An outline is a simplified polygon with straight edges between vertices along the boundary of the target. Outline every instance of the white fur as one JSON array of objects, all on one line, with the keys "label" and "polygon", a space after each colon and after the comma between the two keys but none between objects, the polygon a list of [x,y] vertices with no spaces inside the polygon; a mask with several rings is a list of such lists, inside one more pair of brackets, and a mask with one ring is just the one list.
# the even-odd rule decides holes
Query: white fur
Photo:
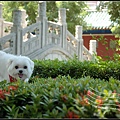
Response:
[{"label": "white fur", "polygon": [[[29,58],[25,56],[17,56],[12,54],[6,53],[2,51],[0,51],[0,81],[7,80],[7,82],[10,82],[9,75],[17,79],[20,79],[26,81],[24,82],[28,82],[28,81],[31,76],[33,72],[34,66],[34,62]],[[22,71],[22,73],[19,72]]]}]

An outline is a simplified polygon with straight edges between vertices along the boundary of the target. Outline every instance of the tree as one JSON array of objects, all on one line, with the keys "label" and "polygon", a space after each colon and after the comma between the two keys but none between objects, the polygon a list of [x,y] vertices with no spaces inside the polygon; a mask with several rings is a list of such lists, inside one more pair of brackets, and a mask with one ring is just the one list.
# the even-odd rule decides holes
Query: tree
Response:
[{"label": "tree", "polygon": [[111,30],[113,33],[113,35],[114,33],[116,37],[120,37],[120,2],[118,1],[110,1],[104,2],[106,1],[100,1],[100,3],[97,9],[98,10],[100,11],[101,10],[105,8],[106,8],[110,16],[111,14],[111,17],[110,18],[113,23],[114,21],[114,23]]},{"label": "tree", "polygon": [[51,1],[47,1],[46,4],[46,8],[47,6],[46,11],[46,15],[49,21],[57,22],[58,14],[58,8],[56,4],[56,1],[52,1],[51,3]]},{"label": "tree", "polygon": [[7,21],[13,22],[12,21],[12,11],[16,9],[25,9],[28,16],[26,19],[27,21],[28,19],[28,25],[36,22],[36,21],[35,17],[36,18],[38,14],[38,1],[32,2],[18,2],[12,1],[14,2],[10,1],[5,2],[7,1],[2,1],[3,7],[3,18]]},{"label": "tree", "polygon": [[[109,15],[111,16],[110,19],[113,23],[111,30],[113,34],[114,34],[117,39],[118,37],[118,40],[113,40],[113,41],[116,46],[116,47],[115,51],[119,52],[120,50],[120,39],[119,41],[120,35],[120,2],[118,1],[100,1],[100,3],[98,7],[97,8],[98,11],[102,11],[103,9],[107,9]],[[120,56],[119,53],[115,53],[114,55],[114,59],[117,60],[119,60]]]},{"label": "tree", "polygon": [[87,11],[84,9],[88,7],[87,6],[84,1],[64,1],[66,2],[62,1],[57,1],[56,4],[57,2],[57,7],[60,8],[66,8],[67,12],[66,10],[66,18],[68,29],[73,35],[75,32],[75,25],[79,25],[83,26],[83,29],[86,29],[86,21],[85,23],[84,18],[87,14]]},{"label": "tree", "polygon": [[[47,1],[46,6],[47,6],[46,11],[47,17],[49,21],[53,21],[57,22],[58,16],[58,10],[61,6],[61,8],[65,8],[67,9],[66,14],[67,17],[66,18],[68,29],[73,35],[75,32],[75,25],[79,25],[83,26],[83,30],[84,29],[86,28],[86,24],[84,20],[83,20],[87,13],[87,12],[84,8],[88,7],[87,6],[84,1],[64,1],[66,2],[62,1]],[[38,14],[38,1],[24,2],[23,1],[19,2],[5,1],[1,1],[1,2],[3,5],[3,18],[7,21],[13,22],[12,21],[12,11],[15,9],[25,9],[28,16],[26,19],[27,21],[28,19],[28,25],[29,25],[36,22],[36,18]]]}]

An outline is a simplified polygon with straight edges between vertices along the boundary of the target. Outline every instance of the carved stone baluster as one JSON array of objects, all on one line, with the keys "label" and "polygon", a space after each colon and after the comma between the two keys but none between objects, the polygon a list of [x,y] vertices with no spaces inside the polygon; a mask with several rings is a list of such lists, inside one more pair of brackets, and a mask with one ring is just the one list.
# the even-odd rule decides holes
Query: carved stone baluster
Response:
[{"label": "carved stone baluster", "polygon": [[58,16],[59,14],[58,19],[59,17],[58,23],[62,24],[63,25],[62,28],[62,33],[59,34],[62,34],[60,40],[61,47],[64,47],[62,48],[67,49],[67,29],[66,16],[66,9],[64,8],[60,8],[58,12]]},{"label": "carved stone baluster", "polygon": [[76,36],[77,41],[78,39],[77,44],[77,53],[78,59],[82,61],[83,59],[83,45],[82,32],[82,26],[78,25],[76,25],[76,34],[75,32]]}]

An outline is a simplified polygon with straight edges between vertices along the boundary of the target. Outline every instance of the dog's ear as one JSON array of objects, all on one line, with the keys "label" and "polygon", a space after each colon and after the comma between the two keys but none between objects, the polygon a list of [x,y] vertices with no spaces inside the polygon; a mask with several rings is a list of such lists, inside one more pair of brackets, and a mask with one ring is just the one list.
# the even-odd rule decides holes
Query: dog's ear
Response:
[{"label": "dog's ear", "polygon": [[34,68],[34,63],[31,59],[30,62],[31,66],[32,72]]},{"label": "dog's ear", "polygon": [[8,58],[7,67],[7,68],[12,64],[13,60],[11,57],[9,60]]},{"label": "dog's ear", "polygon": [[28,60],[30,64],[31,69],[33,72],[34,66],[34,62],[30,59],[28,57]]}]

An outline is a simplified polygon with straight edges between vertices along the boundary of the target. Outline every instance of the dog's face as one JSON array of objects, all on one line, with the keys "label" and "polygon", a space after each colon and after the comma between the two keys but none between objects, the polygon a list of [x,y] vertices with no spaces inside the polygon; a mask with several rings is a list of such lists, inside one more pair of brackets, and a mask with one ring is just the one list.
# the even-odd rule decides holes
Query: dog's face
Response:
[{"label": "dog's face", "polygon": [[22,80],[24,80],[28,78],[28,80],[31,76],[34,68],[34,62],[27,57],[23,56],[17,56],[19,57],[14,57],[9,59],[8,62],[7,66],[8,72],[9,75],[13,77],[18,79],[18,78]]}]

